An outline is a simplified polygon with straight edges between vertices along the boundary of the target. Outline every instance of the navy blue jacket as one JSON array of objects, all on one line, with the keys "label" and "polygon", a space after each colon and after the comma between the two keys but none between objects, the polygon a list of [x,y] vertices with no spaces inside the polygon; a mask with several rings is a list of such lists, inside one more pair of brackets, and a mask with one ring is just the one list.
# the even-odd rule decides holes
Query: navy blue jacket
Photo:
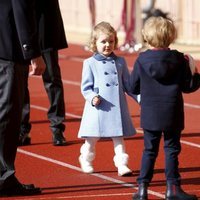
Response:
[{"label": "navy blue jacket", "polygon": [[183,56],[185,55],[175,50],[166,49],[164,50],[148,50],[140,54],[135,63],[134,68],[131,74],[131,82],[132,92],[135,94],[141,94],[141,127],[145,129],[157,131],[176,130],[180,130],[184,129],[184,108],[182,92],[187,93],[193,92],[200,87],[200,75],[196,74],[192,77],[188,62]]}]

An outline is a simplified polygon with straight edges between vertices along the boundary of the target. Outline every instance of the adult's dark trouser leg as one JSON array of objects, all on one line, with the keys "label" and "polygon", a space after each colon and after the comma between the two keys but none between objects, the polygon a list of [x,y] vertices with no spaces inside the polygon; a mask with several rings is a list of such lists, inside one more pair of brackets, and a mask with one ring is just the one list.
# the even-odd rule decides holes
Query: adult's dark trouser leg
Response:
[{"label": "adult's dark trouser leg", "polygon": [[162,134],[162,132],[160,131],[154,131],[144,130],[144,149],[142,157],[141,165],[140,174],[137,180],[139,184],[142,183],[150,183],[152,179],[153,175],[155,162],[158,154],[160,141]]},{"label": "adult's dark trouser leg", "polygon": [[28,65],[19,65],[8,61],[0,60],[0,102],[0,189],[11,187],[15,180],[15,169],[14,162],[15,162],[19,133],[21,121],[22,107],[24,95],[24,77],[28,69]]},{"label": "adult's dark trouser leg", "polygon": [[31,129],[30,116],[30,96],[28,86],[28,79],[29,73],[27,70],[27,73],[25,75],[25,81],[24,88],[25,86],[24,93],[25,91],[24,96],[24,98],[22,114],[21,127],[20,134],[25,135],[23,134],[27,134],[29,133]]},{"label": "adult's dark trouser leg", "polygon": [[46,65],[46,69],[43,75],[42,76],[45,88],[50,102],[50,106],[47,114],[51,124],[50,126],[53,133],[57,131],[59,131],[64,132],[65,128],[65,124],[63,123],[65,119],[65,109],[64,94],[63,83],[62,83],[60,67],[58,61],[58,51],[52,51],[45,52],[43,55]]}]

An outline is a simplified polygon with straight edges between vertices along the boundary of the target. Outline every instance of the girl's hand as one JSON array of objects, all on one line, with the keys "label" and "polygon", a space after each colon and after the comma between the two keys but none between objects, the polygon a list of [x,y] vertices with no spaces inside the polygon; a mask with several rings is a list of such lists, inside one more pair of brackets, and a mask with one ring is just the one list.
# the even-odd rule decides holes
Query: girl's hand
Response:
[{"label": "girl's hand", "polygon": [[95,96],[92,100],[92,105],[95,106],[99,105],[101,101],[100,98],[100,96]]}]

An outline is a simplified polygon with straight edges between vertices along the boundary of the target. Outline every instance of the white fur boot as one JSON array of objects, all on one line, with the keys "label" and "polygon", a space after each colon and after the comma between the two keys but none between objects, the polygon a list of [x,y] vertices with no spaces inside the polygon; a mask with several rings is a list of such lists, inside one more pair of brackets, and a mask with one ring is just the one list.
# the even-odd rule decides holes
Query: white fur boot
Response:
[{"label": "white fur boot", "polygon": [[114,161],[115,166],[118,168],[118,176],[127,176],[132,174],[132,170],[128,168],[128,165],[127,167],[129,157],[128,154],[124,153],[119,154],[115,155],[113,159]]},{"label": "white fur boot", "polygon": [[84,173],[93,173],[94,170],[92,165],[92,161],[93,161],[95,157],[95,153],[93,152],[89,152],[89,151],[86,147],[85,149],[85,145],[84,143],[81,147],[80,151],[81,155],[79,157],[79,161],[81,168]]}]

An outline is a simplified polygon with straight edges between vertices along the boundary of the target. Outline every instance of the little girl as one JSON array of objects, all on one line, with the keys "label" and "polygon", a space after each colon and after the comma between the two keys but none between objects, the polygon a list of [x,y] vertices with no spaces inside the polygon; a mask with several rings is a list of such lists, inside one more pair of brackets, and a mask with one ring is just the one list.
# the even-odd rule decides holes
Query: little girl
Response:
[{"label": "little girl", "polygon": [[114,149],[115,155],[113,159],[114,163],[118,170],[118,175],[121,176],[129,175],[133,172],[127,166],[129,157],[125,150],[124,137],[133,136],[136,132],[133,126],[131,118],[129,114],[128,107],[126,99],[125,92],[131,96],[129,93],[130,89],[129,81],[130,77],[125,60],[124,58],[116,56],[113,52],[117,47],[118,41],[117,34],[113,27],[108,22],[101,22],[95,26],[91,35],[90,48],[94,55],[84,61],[83,66],[82,76],[81,91],[85,99],[86,100],[78,137],[81,138],[85,138],[85,142],[81,147],[79,161],[83,172],[87,173],[91,173],[94,171],[92,162],[95,157],[95,145],[100,138],[112,138],[114,145]]}]

